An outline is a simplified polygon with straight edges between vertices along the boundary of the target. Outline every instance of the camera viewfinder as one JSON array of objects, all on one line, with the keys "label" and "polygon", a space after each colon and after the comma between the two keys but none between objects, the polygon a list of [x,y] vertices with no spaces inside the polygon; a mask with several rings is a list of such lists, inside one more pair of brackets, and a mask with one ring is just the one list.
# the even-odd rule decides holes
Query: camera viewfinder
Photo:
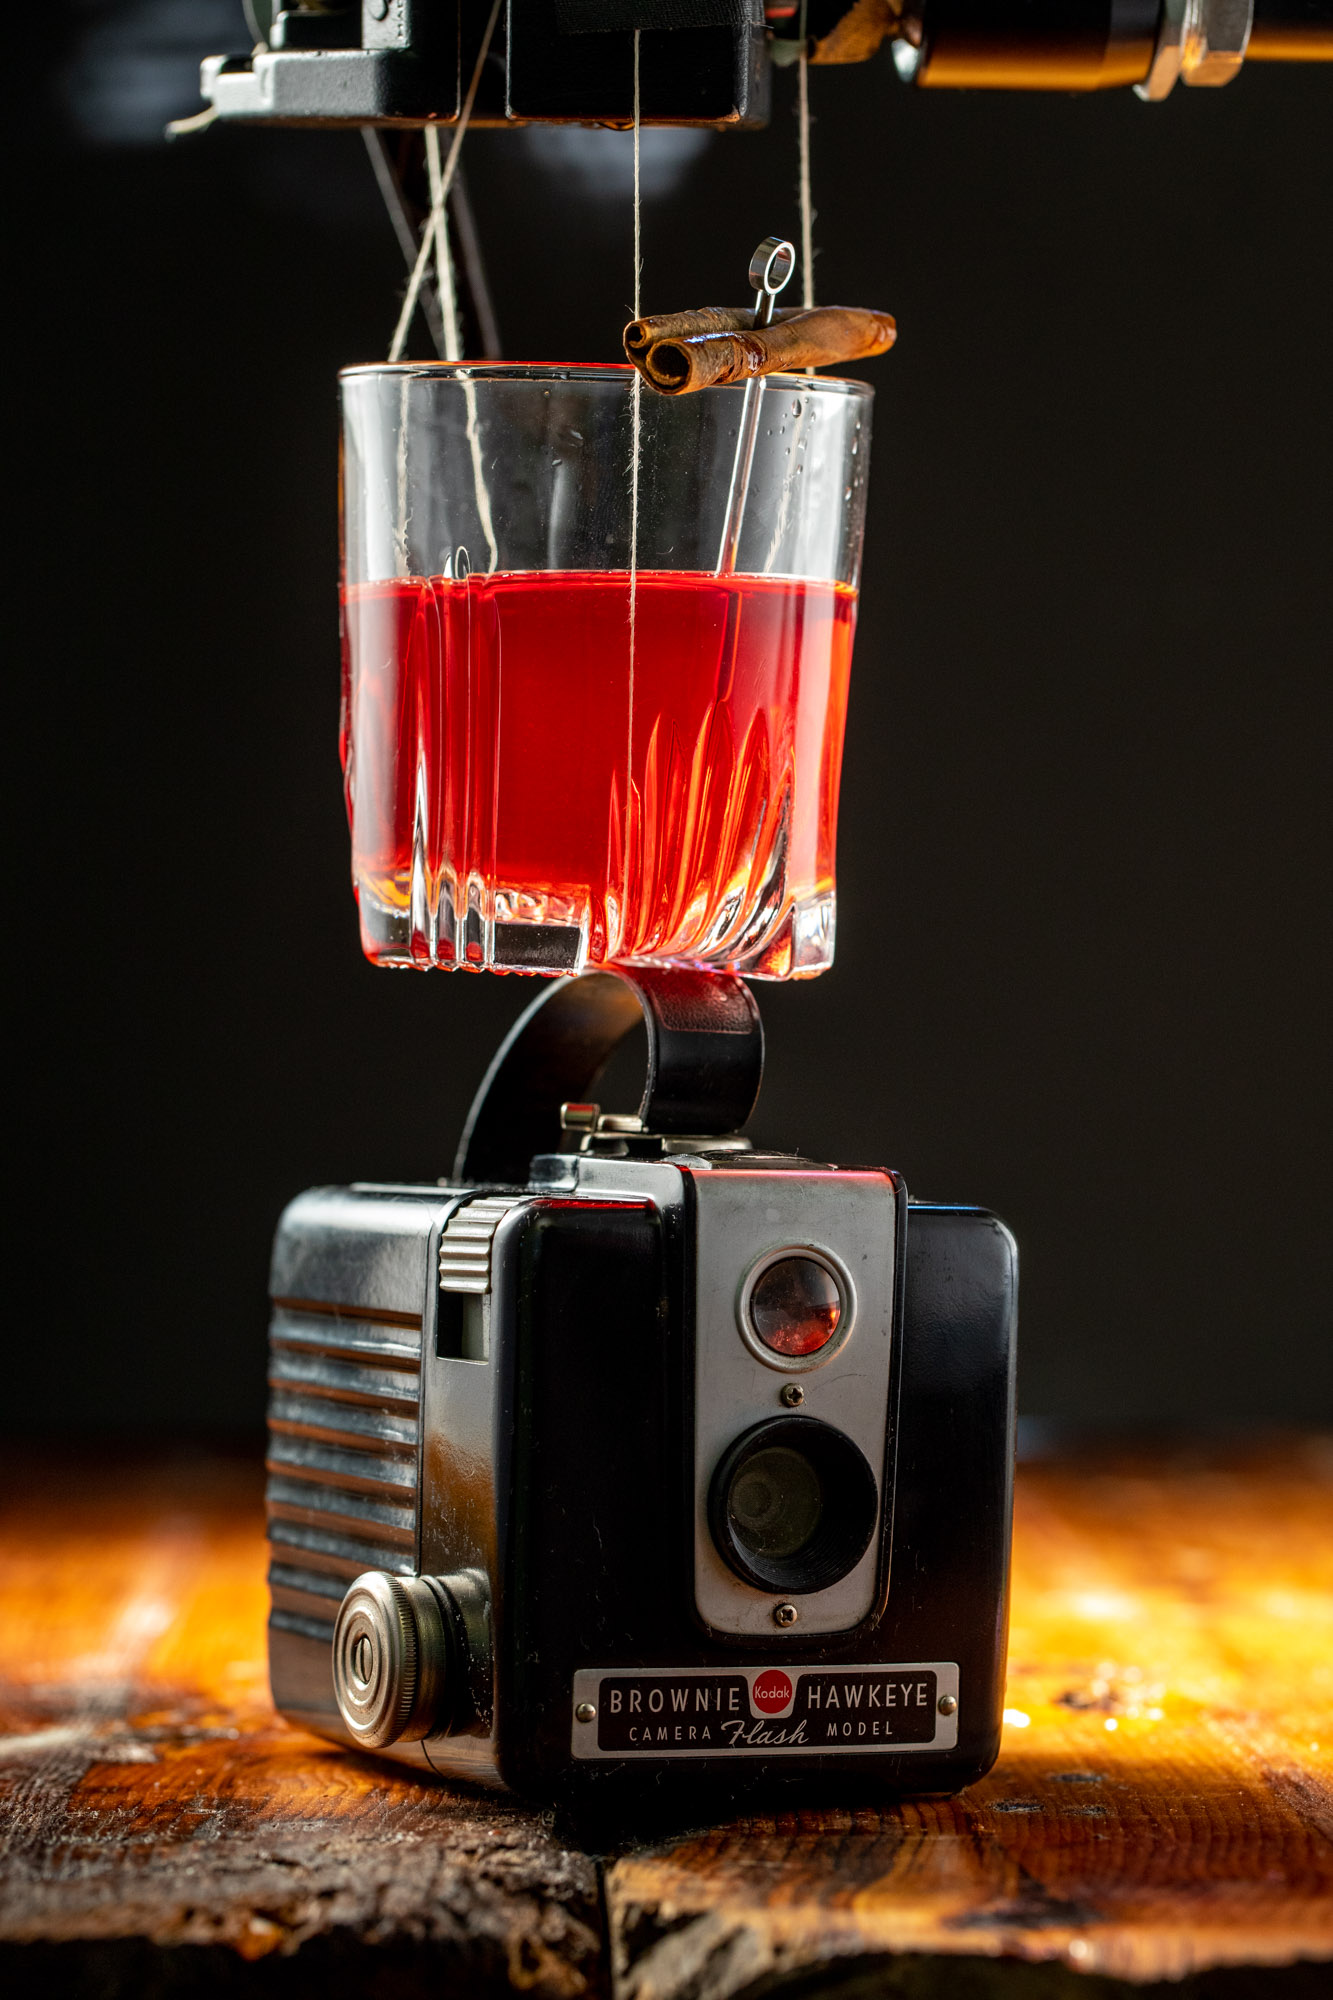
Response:
[{"label": "camera viewfinder", "polygon": [[830,1266],[811,1255],[792,1253],[769,1263],[755,1278],[749,1290],[747,1311],[750,1328],[756,1338],[769,1352],[787,1359],[802,1359],[822,1352],[836,1336],[845,1313],[841,1288]]}]

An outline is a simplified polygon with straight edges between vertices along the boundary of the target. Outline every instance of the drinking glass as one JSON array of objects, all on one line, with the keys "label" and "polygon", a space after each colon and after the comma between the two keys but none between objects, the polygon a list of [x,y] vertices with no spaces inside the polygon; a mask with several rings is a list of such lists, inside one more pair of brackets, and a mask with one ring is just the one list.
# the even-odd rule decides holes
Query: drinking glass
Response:
[{"label": "drinking glass", "polygon": [[872,390],[854,381],[783,375],[679,398],[659,398],[626,367],[433,363],[356,367],[342,374],[343,683],[341,743],[363,949],[377,964],[566,973],[614,961],[682,964],[775,979],[811,975],[830,964],[834,950],[836,813],[864,518]]}]

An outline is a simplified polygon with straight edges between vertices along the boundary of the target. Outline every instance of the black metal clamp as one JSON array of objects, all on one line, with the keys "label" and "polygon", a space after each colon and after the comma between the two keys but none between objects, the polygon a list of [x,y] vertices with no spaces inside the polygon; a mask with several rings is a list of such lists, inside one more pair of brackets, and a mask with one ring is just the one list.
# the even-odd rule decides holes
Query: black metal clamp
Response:
[{"label": "black metal clamp", "polygon": [[526,1180],[532,1157],[561,1147],[561,1105],[586,1099],[615,1050],[642,1020],[648,1039],[647,1076],[639,1114],[644,1132],[663,1135],[724,1135],[736,1132],[753,1112],[763,1072],[763,1032],[757,1004],[748,987],[734,975],[617,967],[553,983],[517,1021],[494,1058],[470,1108],[454,1167],[455,1181],[509,1184]]}]

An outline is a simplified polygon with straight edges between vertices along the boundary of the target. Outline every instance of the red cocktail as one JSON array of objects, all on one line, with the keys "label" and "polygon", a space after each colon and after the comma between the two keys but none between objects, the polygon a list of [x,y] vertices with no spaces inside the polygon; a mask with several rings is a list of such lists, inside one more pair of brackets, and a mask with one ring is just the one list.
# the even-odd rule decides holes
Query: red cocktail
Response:
[{"label": "red cocktail", "polygon": [[[652,571],[636,577],[633,660],[629,642],[630,584],[625,572],[541,572],[364,583],[345,592],[343,750],[354,868],[367,954],[378,963],[522,965],[526,926],[547,955],[562,930],[572,963],[642,958],[745,965],[768,977],[796,974],[831,944],[836,811],[856,598],[850,586],[777,578]],[[487,953],[486,921],[500,933]]]},{"label": "red cocktail", "polygon": [[364,949],[377,964],[558,972],[619,960],[685,963],[779,978],[819,972],[833,958],[835,830],[864,500],[870,393],[858,384],[775,376],[761,386],[757,427],[739,389],[668,400],[635,390],[626,370],[439,366],[350,370],[344,377],[343,760]]}]

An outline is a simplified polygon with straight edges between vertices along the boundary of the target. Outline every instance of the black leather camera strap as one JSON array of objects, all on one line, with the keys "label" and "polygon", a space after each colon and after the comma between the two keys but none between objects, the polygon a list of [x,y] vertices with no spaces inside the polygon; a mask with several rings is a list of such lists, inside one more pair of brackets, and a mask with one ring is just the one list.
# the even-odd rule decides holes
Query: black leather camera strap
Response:
[{"label": "black leather camera strap", "polygon": [[587,1100],[612,1053],[642,1019],[648,1034],[647,1078],[639,1115],[646,1131],[663,1134],[726,1135],[739,1129],[753,1110],[762,1076],[763,1034],[757,1004],[745,983],[731,975],[619,967],[553,983],[518,1020],[495,1057],[472,1104],[454,1166],[456,1181],[524,1183],[532,1156],[560,1149],[560,1106]]}]

